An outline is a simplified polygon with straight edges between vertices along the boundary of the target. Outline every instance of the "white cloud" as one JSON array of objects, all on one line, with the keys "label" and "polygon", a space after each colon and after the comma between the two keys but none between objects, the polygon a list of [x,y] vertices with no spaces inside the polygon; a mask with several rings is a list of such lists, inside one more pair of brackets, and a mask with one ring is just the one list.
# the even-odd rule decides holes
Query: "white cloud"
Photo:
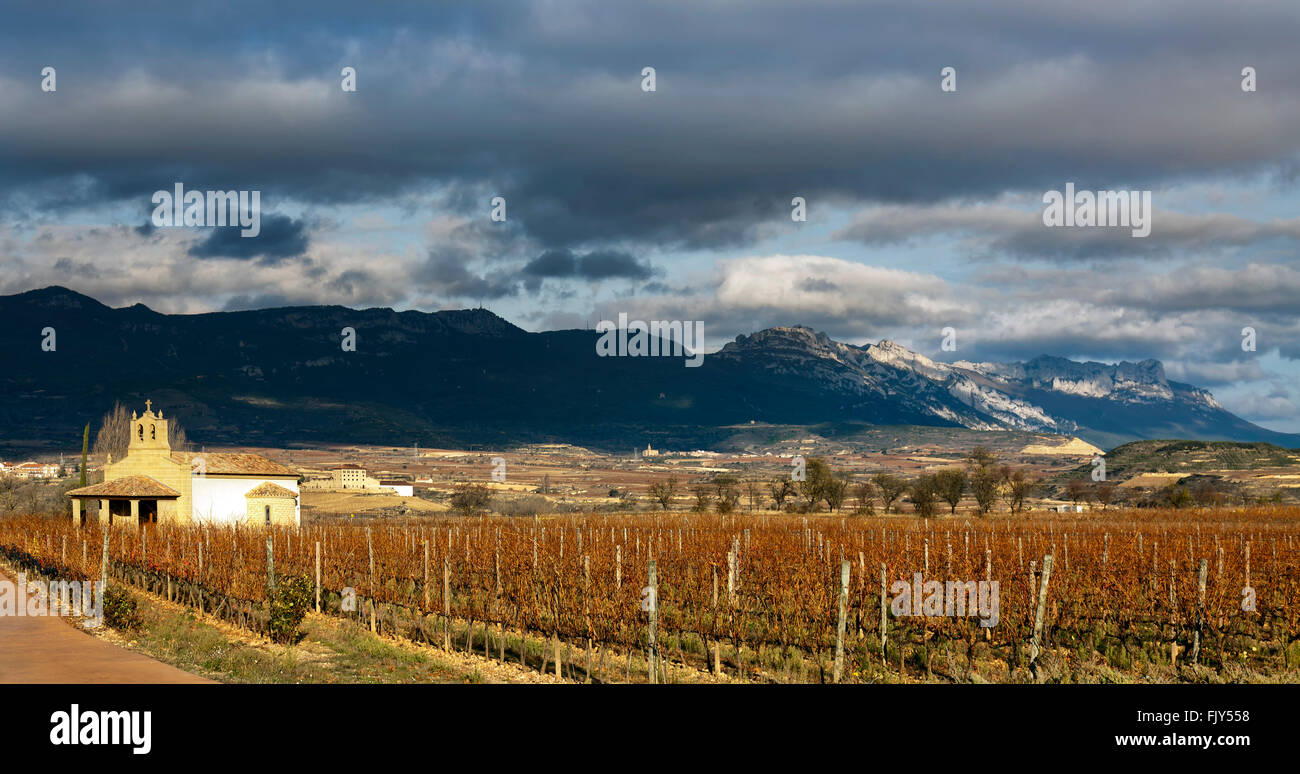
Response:
[{"label": "white cloud", "polygon": [[717,269],[716,302],[721,309],[746,312],[763,311],[785,314],[796,319],[803,315],[899,324],[931,322],[939,316],[962,314],[946,283],[936,275],[871,266],[831,257],[811,255],[773,255],[720,261]]}]

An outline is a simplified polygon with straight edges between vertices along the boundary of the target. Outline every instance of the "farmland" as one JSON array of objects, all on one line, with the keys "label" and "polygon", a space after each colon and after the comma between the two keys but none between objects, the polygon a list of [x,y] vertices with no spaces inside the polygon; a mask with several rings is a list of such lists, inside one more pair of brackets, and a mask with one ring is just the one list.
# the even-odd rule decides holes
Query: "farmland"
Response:
[{"label": "farmland", "polygon": [[[55,578],[99,579],[106,545],[110,581],[161,595],[257,631],[264,626],[269,587],[294,575],[319,588],[320,613],[353,619],[379,633],[518,663],[583,682],[721,679],[771,682],[992,681],[1225,681],[1278,678],[1300,667],[1300,510],[1284,506],[1242,509],[1112,509],[1103,513],[921,519],[908,516],[759,515],[691,513],[575,514],[530,518],[436,516],[358,524],[329,522],[267,531],[215,527],[78,528],[62,518],[31,516],[0,519],[0,550],[12,565]],[[997,583],[994,616],[975,613],[898,605],[899,589],[909,586],[919,581]]]}]

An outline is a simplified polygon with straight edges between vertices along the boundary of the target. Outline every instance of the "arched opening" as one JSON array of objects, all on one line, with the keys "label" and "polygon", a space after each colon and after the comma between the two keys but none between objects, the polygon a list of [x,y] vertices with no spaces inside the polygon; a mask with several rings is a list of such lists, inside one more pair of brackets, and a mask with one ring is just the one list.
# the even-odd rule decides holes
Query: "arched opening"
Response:
[{"label": "arched opening", "polygon": [[138,436],[139,440],[144,440],[143,424],[138,425]]},{"label": "arched opening", "polygon": [[156,440],[156,426],[151,424],[150,429],[150,440]]},{"label": "arched opening", "polygon": [[271,506],[269,505],[264,506],[265,520],[265,525],[270,526],[272,522],[271,510]]}]

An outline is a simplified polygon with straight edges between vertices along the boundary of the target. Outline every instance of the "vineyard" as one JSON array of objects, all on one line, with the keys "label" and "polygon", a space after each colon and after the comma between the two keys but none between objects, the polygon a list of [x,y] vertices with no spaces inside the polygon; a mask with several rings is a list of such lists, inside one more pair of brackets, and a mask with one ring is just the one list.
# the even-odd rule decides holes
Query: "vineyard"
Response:
[{"label": "vineyard", "polygon": [[[350,617],[376,632],[513,661],[582,681],[606,682],[736,678],[770,682],[875,682],[900,679],[1024,681],[1066,679],[1082,663],[1140,680],[1152,667],[1172,668],[1173,679],[1234,679],[1247,674],[1274,674],[1300,667],[1300,512],[1285,507],[1228,511],[1120,511],[1055,518],[936,519],[675,514],[456,519],[257,530],[217,527],[77,528],[66,520],[31,516],[0,520],[0,552],[14,568],[73,581],[108,577],[259,631],[264,624],[267,595],[276,578],[299,575],[314,585],[319,613]],[[997,582],[995,626],[984,626],[972,608],[966,615],[912,615],[895,605],[896,583],[912,584],[918,573],[924,581]]]}]

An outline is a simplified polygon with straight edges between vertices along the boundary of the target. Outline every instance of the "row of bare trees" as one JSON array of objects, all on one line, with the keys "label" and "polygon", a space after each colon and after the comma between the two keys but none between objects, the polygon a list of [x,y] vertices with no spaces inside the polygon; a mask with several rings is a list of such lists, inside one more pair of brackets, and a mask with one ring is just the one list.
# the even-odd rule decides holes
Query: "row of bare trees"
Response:
[{"label": "row of bare trees", "polygon": [[[1268,494],[1257,494],[1241,484],[1208,478],[1203,478],[1185,483],[1175,482],[1154,491],[1135,489],[1130,491],[1127,504],[1143,507],[1162,507],[1183,508],[1193,506],[1204,508],[1214,508],[1233,503],[1246,507],[1253,505],[1279,504],[1284,499],[1279,490]],[[1064,496],[1074,504],[1100,505],[1104,509],[1115,502],[1117,491],[1115,483],[1106,481],[1095,482],[1080,478],[1072,478],[1065,483]]]},{"label": "row of bare trees", "polygon": [[[968,493],[975,500],[977,511],[984,516],[994,509],[1000,499],[1014,513],[1020,511],[1039,486],[1039,480],[1021,469],[999,464],[995,454],[981,446],[974,449],[964,460],[964,464],[911,478],[880,472],[857,480],[847,473],[834,471],[824,459],[816,457],[807,458],[802,480],[780,475],[765,482],[753,479],[742,481],[731,475],[723,475],[692,486],[692,512],[734,512],[745,498],[751,511],[769,503],[778,511],[815,512],[824,509],[835,512],[851,506],[859,514],[875,514],[878,506],[885,513],[895,512],[903,501],[911,504],[913,512],[923,516],[933,516],[943,502],[953,514]],[[670,510],[680,490],[675,477],[650,484],[650,497],[664,511]]]}]

